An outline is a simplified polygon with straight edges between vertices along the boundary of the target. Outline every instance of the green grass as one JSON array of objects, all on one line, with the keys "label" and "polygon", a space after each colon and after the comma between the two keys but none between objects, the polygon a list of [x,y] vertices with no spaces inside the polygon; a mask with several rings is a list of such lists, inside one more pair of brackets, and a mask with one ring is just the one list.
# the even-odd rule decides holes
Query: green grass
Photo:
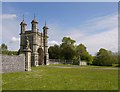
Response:
[{"label": "green grass", "polygon": [[99,68],[91,66],[86,67],[70,68],[60,68],[48,66],[41,66],[37,67],[32,67],[32,72],[24,72],[8,73],[4,73],[2,77],[3,77],[3,86],[2,84],[3,90],[117,90],[118,88],[118,71],[119,70],[110,68],[112,69]]}]

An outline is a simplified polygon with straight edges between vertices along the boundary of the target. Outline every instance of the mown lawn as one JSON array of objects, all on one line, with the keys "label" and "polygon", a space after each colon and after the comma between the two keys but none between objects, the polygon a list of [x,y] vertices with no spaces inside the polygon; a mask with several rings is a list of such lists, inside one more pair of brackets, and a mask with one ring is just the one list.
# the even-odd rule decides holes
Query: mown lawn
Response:
[{"label": "mown lawn", "polygon": [[118,88],[118,69],[114,69],[112,68],[108,69],[103,67],[104,68],[94,67],[89,67],[91,66],[85,67],[80,67],[74,68],[76,67],[70,68],[60,68],[49,66],[41,66],[37,67],[32,67],[32,72],[23,72],[9,73],[5,73],[2,75],[3,81],[2,89],[5,90],[117,90]]}]

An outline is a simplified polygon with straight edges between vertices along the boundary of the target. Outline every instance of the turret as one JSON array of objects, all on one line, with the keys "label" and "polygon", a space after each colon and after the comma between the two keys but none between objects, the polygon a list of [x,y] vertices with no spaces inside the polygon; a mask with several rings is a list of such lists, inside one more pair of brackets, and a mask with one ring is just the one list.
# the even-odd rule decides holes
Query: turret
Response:
[{"label": "turret", "polygon": [[31,23],[32,25],[32,31],[34,32],[38,32],[38,23],[36,19],[35,20],[35,15],[34,18]]},{"label": "turret", "polygon": [[23,51],[25,42],[24,44],[24,41],[25,37],[24,36],[24,32],[25,34],[27,24],[26,23],[24,20],[24,14],[23,17],[23,21],[19,24],[21,25],[21,29],[19,30],[21,30],[20,35],[20,49],[19,53],[20,55]]},{"label": "turret", "polygon": [[48,26],[47,28],[46,23],[45,21],[45,26],[43,28],[43,41],[44,53],[44,64],[47,65],[48,63],[49,56],[48,53],[48,43],[47,45],[48,41],[48,35],[47,37]]},{"label": "turret", "polygon": [[21,34],[24,33],[25,33],[26,27],[27,25],[25,21],[24,22],[24,18],[23,21],[20,23],[21,27]]},{"label": "turret", "polygon": [[32,42],[33,40],[32,45],[32,50],[33,48],[32,53],[32,58],[33,56],[32,61],[32,65],[37,66],[38,66],[38,54],[37,49],[38,45],[37,47],[38,40],[37,36],[38,28],[38,23],[36,19],[35,20],[35,16],[34,14],[34,18],[31,23],[32,25],[32,32],[34,32],[36,33],[32,34]]},{"label": "turret", "polygon": [[45,21],[45,26],[43,28],[43,36],[47,36],[48,26],[47,28],[46,23]]}]

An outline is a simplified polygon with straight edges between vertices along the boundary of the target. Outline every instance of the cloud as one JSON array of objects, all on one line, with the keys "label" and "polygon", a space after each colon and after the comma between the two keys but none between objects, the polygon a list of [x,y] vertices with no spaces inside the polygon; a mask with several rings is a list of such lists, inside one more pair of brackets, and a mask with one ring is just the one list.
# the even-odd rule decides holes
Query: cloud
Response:
[{"label": "cloud", "polygon": [[118,13],[113,13],[115,14],[110,14],[105,16],[97,17],[90,20],[89,20],[80,26],[80,31],[86,33],[87,34],[91,34],[100,33],[105,31],[109,31],[113,29],[118,27]]},{"label": "cloud", "polygon": [[[116,12],[115,14],[104,16],[96,18],[93,19],[88,21],[87,24],[83,25],[83,27],[81,28],[83,35],[82,39],[80,41],[80,37],[78,40],[78,38],[74,38],[79,42],[81,42],[85,44],[88,49],[88,50],[91,54],[95,54],[100,48],[105,48],[112,51],[117,52],[118,50],[118,15]],[[75,33],[74,35],[79,35]],[[79,37],[82,35],[77,36]]]},{"label": "cloud", "polygon": [[13,36],[10,42],[11,43],[15,43],[20,41],[20,38],[14,37]]},{"label": "cloud", "polygon": [[117,52],[118,50],[118,31],[116,27],[115,29],[113,29],[109,31],[103,32],[99,34],[92,35],[87,37],[85,37],[85,39],[80,42],[84,43],[88,48],[88,51],[92,54],[94,55],[100,48],[104,48],[108,50],[110,50],[114,52]]},{"label": "cloud", "polygon": [[70,30],[65,30],[61,28],[60,28],[59,24],[55,24],[53,29],[49,31],[53,31],[54,32],[50,33],[51,38],[49,39],[53,38],[60,43],[62,38],[65,36],[69,36],[73,39],[76,40],[76,44],[78,44],[83,43],[87,48],[88,52],[91,52],[89,53],[93,55],[101,48],[103,48],[116,52],[118,51],[118,14],[117,13],[111,14],[105,16],[97,17],[87,21],[81,25],[80,24],[79,28],[74,28]]},{"label": "cloud", "polygon": [[0,15],[0,18],[5,19],[3,20],[8,19],[13,19],[17,17],[16,14],[2,14],[4,15]]},{"label": "cloud", "polygon": [[52,46],[56,44],[56,45],[60,44],[58,42],[53,40],[54,41],[49,41],[48,44],[50,46]]},{"label": "cloud", "polygon": [[[60,44],[63,37],[68,36],[69,36],[73,39],[76,40],[76,44],[78,44],[83,43],[87,48],[87,49],[89,53],[94,55],[100,48],[104,48],[116,52],[118,51],[118,14],[116,13],[113,14],[99,17],[97,17],[92,19],[85,22],[77,28],[75,27],[71,28],[73,29],[67,30],[63,28],[60,24],[52,21],[53,22],[48,23],[49,30],[48,31],[49,41],[48,41],[49,46],[56,44]],[[8,48],[10,48],[10,50],[18,50],[19,48],[19,29],[20,31],[19,21],[15,18],[17,18],[16,14],[14,14],[10,17],[8,17],[9,13],[8,15],[4,16],[2,26],[3,27],[2,31],[3,43],[4,41],[7,45],[8,43]]]},{"label": "cloud", "polygon": [[0,15],[1,16],[2,16],[2,19],[1,18],[0,20],[2,20],[2,25],[1,24],[0,28],[2,28],[2,42],[0,43],[4,43],[8,45],[8,49],[11,50],[18,50],[19,48],[19,42],[16,41],[18,41],[17,37],[19,37],[19,28],[20,30],[19,26],[19,22],[17,18],[16,14],[4,14],[2,15]]}]

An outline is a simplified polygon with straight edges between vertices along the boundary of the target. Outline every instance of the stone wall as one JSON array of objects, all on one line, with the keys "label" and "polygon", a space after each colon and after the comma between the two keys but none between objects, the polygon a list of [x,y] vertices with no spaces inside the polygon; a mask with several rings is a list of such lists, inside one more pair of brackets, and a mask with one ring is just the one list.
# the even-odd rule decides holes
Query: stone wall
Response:
[{"label": "stone wall", "polygon": [[17,56],[13,55],[15,56],[5,55],[0,55],[1,58],[2,56],[2,73],[11,72],[25,71],[25,56],[26,55],[22,54]]},{"label": "stone wall", "polygon": [[59,59],[49,59],[49,64],[63,64],[64,60],[63,62]]},{"label": "stone wall", "polygon": [[[73,64],[73,61],[67,60],[54,59],[49,59],[49,64]],[[87,62],[80,61],[79,65],[87,65]]]},{"label": "stone wall", "polygon": [[87,65],[87,62],[80,62],[80,65]]}]

